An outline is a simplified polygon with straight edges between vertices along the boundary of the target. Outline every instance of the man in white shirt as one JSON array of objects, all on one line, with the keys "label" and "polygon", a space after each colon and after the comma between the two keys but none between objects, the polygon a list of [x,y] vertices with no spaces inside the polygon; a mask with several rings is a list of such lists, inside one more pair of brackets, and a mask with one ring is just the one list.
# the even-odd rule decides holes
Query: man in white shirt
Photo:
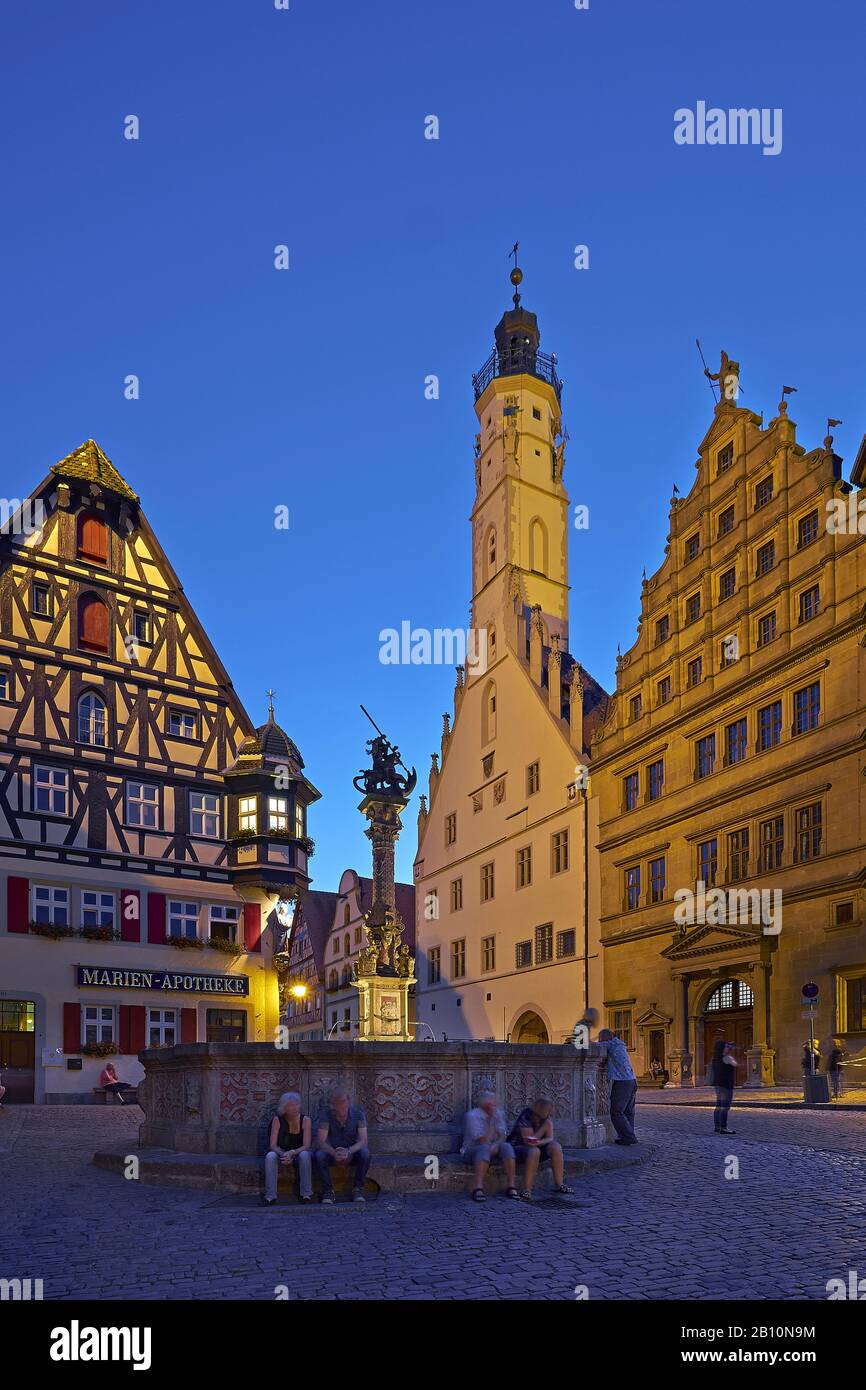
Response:
[{"label": "man in white shirt", "polygon": [[519,1195],[515,1184],[516,1170],[514,1149],[506,1138],[508,1128],[504,1111],[497,1106],[495,1093],[485,1090],[479,1094],[477,1107],[467,1112],[464,1122],[464,1137],[461,1153],[466,1161],[473,1166],[473,1182],[472,1199],[477,1202],[486,1201],[483,1185],[490,1163],[498,1158],[502,1164],[507,1180],[507,1197],[516,1200]]}]

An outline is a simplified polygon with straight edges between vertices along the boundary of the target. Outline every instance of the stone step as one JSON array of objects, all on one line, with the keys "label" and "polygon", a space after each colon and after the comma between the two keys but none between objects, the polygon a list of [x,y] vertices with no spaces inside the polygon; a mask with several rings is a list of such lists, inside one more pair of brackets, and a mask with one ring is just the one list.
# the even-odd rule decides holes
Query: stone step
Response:
[{"label": "stone step", "polygon": [[[254,1193],[263,1189],[263,1161],[254,1157],[214,1154],[187,1154],[168,1149],[131,1147],[127,1145],[103,1149],[94,1153],[93,1164],[105,1170],[123,1175],[132,1156],[139,1160],[138,1179],[141,1183],[231,1193]],[[471,1175],[469,1167],[456,1153],[427,1156],[420,1154],[396,1154],[374,1155],[365,1192],[468,1191]],[[565,1151],[566,1177],[575,1179],[591,1173],[628,1166],[647,1161],[654,1151],[652,1146],[641,1144],[629,1148],[613,1145]],[[280,1169],[279,1193],[293,1194],[297,1175],[294,1166]],[[487,1191],[504,1190],[505,1178],[498,1164],[488,1174]],[[339,1193],[351,1178],[351,1170],[334,1168],[334,1186]],[[545,1164],[535,1184],[539,1191],[552,1182]],[[314,1175],[314,1191],[319,1191],[318,1178]]]}]

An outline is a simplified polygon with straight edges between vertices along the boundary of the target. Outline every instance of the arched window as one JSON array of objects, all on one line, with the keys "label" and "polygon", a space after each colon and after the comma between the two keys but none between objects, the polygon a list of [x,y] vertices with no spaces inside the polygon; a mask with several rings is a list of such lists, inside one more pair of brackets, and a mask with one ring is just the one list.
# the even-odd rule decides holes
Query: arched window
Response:
[{"label": "arched window", "polygon": [[108,528],[104,520],[93,512],[86,511],[79,513],[77,520],[77,553],[80,558],[105,565],[108,561]]},{"label": "arched window", "polygon": [[749,986],[740,980],[728,980],[716,988],[711,995],[706,1005],[706,1012],[714,1012],[749,1008],[753,1006],[754,1000],[753,992]]},{"label": "arched window", "polygon": [[485,562],[486,570],[485,579],[488,580],[493,577],[496,571],[497,557],[497,549],[496,532],[495,528],[491,527],[488,533],[486,543]]},{"label": "arched window", "polygon": [[328,980],[328,988],[334,990],[338,988],[338,975],[335,969],[330,972]]},{"label": "arched window", "polygon": [[348,925],[350,921],[350,907],[347,902],[344,907],[343,916],[343,924]]},{"label": "arched window", "polygon": [[108,610],[106,605],[96,594],[85,594],[80,597],[78,603],[78,645],[84,649],[108,653]]},{"label": "arched window", "polygon": [[487,653],[488,657],[491,661],[495,659],[496,655],[496,629],[492,624],[487,630]]},{"label": "arched window", "polygon": [[496,687],[495,682],[489,681],[484,690],[482,698],[482,744],[493,740],[496,735]]},{"label": "arched window", "polygon": [[530,570],[544,575],[548,575],[548,545],[547,530],[543,522],[537,517],[531,521],[529,531],[529,566]]},{"label": "arched window", "polygon": [[102,698],[96,692],[88,691],[79,698],[77,709],[78,719],[78,742],[98,747],[105,747],[107,742],[107,728],[106,707]]},{"label": "arched window", "polygon": [[351,944],[350,937],[349,933],[346,933],[344,939],[344,954],[348,956],[351,952]]}]

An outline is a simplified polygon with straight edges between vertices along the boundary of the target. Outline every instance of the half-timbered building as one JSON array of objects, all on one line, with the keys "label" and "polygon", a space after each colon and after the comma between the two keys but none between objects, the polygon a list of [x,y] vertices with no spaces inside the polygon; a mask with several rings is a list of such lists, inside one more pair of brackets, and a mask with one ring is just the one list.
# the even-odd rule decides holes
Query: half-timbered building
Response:
[{"label": "half-timbered building", "polygon": [[64,1102],[91,1099],[107,1054],[113,1054],[120,1079],[135,1083],[142,1074],[136,1055],[144,1047],[184,1041],[261,1040],[273,1036],[279,1007],[271,954],[280,935],[276,906],[309,883],[306,810],[319,794],[304,775],[300,753],[272,718],[255,730],[132,490],[92,439],[54,467],[28,500],[6,520],[0,539],[0,1068],[11,1099]]}]

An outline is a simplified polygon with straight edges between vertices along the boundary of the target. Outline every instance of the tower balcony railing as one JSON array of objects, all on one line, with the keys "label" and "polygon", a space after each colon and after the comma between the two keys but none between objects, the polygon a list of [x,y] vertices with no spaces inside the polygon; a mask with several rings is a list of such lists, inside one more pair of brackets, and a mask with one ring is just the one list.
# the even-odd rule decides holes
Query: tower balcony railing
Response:
[{"label": "tower balcony railing", "polygon": [[501,353],[498,349],[494,348],[489,357],[478,372],[472,377],[475,400],[479,398],[493,378],[522,374],[533,375],[553,386],[558,400],[561,400],[563,384],[556,371],[556,358],[554,354],[547,354],[538,350],[526,349]]}]

